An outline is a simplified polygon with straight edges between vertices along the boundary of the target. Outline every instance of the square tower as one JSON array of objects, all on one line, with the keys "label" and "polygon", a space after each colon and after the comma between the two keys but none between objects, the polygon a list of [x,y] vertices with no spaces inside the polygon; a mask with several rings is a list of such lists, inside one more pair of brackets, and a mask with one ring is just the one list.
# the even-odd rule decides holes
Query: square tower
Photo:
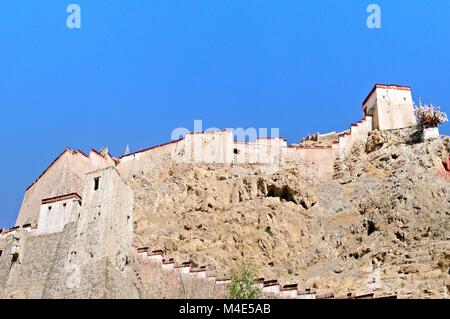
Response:
[{"label": "square tower", "polygon": [[63,231],[65,225],[71,222],[78,220],[78,216],[80,212],[82,199],[77,193],[73,193],[64,195],[45,199],[42,200],[37,229],[39,234],[49,234]]},{"label": "square tower", "polygon": [[366,98],[363,103],[363,108],[364,116],[372,116],[372,125],[373,129],[385,130],[405,128],[417,125],[413,104],[411,92],[411,88],[407,86],[377,84],[374,87]]}]

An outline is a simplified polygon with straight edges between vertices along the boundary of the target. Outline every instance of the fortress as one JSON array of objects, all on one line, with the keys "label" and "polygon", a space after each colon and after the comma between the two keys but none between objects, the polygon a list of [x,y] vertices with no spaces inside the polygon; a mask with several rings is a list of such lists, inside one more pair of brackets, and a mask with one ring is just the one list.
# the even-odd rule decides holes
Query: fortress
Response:
[{"label": "fortress", "polygon": [[0,240],[0,297],[39,298],[101,298],[140,297],[133,284],[133,273],[129,266],[133,261],[133,215],[134,195],[128,183],[131,179],[171,160],[187,163],[201,163],[227,165],[258,164],[273,172],[287,166],[299,168],[304,178],[313,183],[323,183],[332,180],[336,160],[345,157],[355,143],[364,142],[371,130],[392,130],[412,128],[417,126],[410,87],[395,85],[376,85],[362,104],[363,118],[344,132],[312,135],[297,144],[289,146],[283,138],[258,139],[254,142],[236,142],[231,130],[187,134],[184,138],[120,157],[113,157],[105,148],[98,152],[93,150],[88,154],[66,148],[26,191],[15,226],[1,231]]}]

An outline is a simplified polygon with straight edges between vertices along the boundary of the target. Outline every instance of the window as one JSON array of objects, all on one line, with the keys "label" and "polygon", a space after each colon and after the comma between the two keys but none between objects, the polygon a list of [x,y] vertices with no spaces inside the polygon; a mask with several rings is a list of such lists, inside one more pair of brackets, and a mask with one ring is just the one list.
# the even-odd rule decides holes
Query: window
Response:
[{"label": "window", "polygon": [[99,185],[100,177],[96,177],[95,179],[94,177],[94,190],[98,190],[99,189]]},{"label": "window", "polygon": [[67,205],[67,203],[63,203],[63,207],[66,207]]},{"label": "window", "polygon": [[240,152],[236,147],[234,150],[234,154],[239,154]]},{"label": "window", "polygon": [[11,260],[12,264],[18,261],[19,255],[18,253],[14,253],[12,254],[12,258]]},{"label": "window", "polygon": [[51,210],[52,208],[52,206],[48,206],[48,210]]}]

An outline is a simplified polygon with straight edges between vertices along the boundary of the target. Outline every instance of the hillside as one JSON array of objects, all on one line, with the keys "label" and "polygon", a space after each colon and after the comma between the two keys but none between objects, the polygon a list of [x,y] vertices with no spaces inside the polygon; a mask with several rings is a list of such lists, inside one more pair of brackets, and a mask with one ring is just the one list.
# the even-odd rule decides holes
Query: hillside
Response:
[{"label": "hillside", "polygon": [[155,167],[144,176],[134,177],[130,182],[135,194],[134,222],[135,244],[163,250],[165,255],[207,266],[222,275],[227,275],[245,259],[250,259],[262,277],[278,279],[284,283],[300,283],[302,287],[313,287],[321,291],[333,290],[337,294],[371,290],[379,295],[396,293],[400,297],[445,297],[445,284],[450,282],[450,180],[441,161],[449,156],[449,138],[442,138],[422,143],[400,131],[391,133],[376,130],[370,133],[367,143],[355,145],[344,160],[336,162],[333,181],[321,184],[303,180],[299,171],[294,167],[275,172],[270,166],[254,165],[186,164],[170,161]]}]

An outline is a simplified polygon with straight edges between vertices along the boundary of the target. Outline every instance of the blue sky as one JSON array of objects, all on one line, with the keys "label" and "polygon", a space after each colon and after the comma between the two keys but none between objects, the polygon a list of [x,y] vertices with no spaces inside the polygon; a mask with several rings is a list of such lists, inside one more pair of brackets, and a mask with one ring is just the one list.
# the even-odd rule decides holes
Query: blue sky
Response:
[{"label": "blue sky", "polygon": [[[350,123],[361,119],[361,102],[375,83],[394,83],[413,86],[413,98],[441,105],[444,111],[450,111],[450,1],[307,0],[303,1],[225,0],[206,1],[142,0],[52,0],[1,0],[0,6],[0,103],[2,110],[0,132],[3,142],[1,149],[0,190],[3,202],[0,218],[0,226],[8,227],[14,223],[26,188],[65,147],[86,150],[108,146],[113,155],[122,155],[128,143],[132,151],[169,141],[172,130],[177,127],[192,129],[194,119],[202,119],[204,127],[234,128],[239,127],[280,128],[280,132],[291,144],[310,132],[344,130]],[[66,24],[66,6],[75,2],[81,7],[81,29],[67,29]],[[382,29],[368,29],[366,8],[371,3],[379,4],[382,11]],[[440,132],[449,134],[449,125],[444,125]]]}]

